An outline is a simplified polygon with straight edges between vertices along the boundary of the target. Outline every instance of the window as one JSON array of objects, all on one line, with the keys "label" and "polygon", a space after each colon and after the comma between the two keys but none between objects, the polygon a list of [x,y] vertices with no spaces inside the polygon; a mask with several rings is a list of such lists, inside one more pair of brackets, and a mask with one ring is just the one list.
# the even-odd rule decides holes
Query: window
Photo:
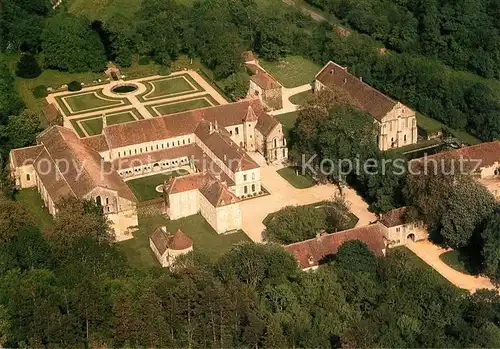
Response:
[{"label": "window", "polygon": [[237,126],[235,129],[235,134],[238,135],[239,135],[239,129]]},{"label": "window", "polygon": [[406,145],[407,141],[407,135],[404,135],[404,142]]},{"label": "window", "polygon": [[140,153],[144,152],[143,151],[142,147],[141,149],[140,147]]},{"label": "window", "polygon": [[191,141],[189,137],[188,139],[188,143],[192,142]]},{"label": "window", "polygon": [[185,139],[183,139],[183,145],[185,145]]},{"label": "window", "polygon": [[405,128],[408,128],[408,118],[406,118],[405,121]]},{"label": "window", "polygon": [[118,152],[118,157],[120,157],[120,152]]},{"label": "window", "polygon": [[129,155],[133,154],[132,153],[132,150],[129,150]]},{"label": "window", "polygon": [[400,233],[398,232],[400,232],[400,228],[398,228],[400,227],[396,228],[396,232]]},{"label": "window", "polygon": [[233,135],[233,131],[231,130],[229,131],[231,136]]},{"label": "window", "polygon": [[30,174],[26,174],[26,177],[27,181],[30,181]]},{"label": "window", "polygon": [[135,149],[135,154],[137,154],[137,149]]},{"label": "window", "polygon": [[164,144],[162,143],[161,147],[162,145],[162,149],[164,149]]},{"label": "window", "polygon": [[252,184],[252,192],[255,192],[255,184]]},{"label": "window", "polygon": [[392,132],[392,122],[389,122],[389,131]]},{"label": "window", "polygon": [[109,198],[106,198],[106,205],[109,205]]},{"label": "window", "polygon": [[244,193],[247,194],[248,192],[248,187],[246,186],[244,186]]},{"label": "window", "polygon": [[247,176],[245,173],[243,176],[243,180],[246,181],[247,181]]},{"label": "window", "polygon": [[159,145],[157,143],[156,147],[157,151],[159,149]]},{"label": "window", "polygon": [[101,198],[102,197],[98,196],[96,198],[96,203],[99,205],[101,205]]},{"label": "window", "polygon": [[252,180],[255,180],[255,173],[252,173]]},{"label": "window", "polygon": [[249,127],[253,126],[249,123],[248,126]]}]

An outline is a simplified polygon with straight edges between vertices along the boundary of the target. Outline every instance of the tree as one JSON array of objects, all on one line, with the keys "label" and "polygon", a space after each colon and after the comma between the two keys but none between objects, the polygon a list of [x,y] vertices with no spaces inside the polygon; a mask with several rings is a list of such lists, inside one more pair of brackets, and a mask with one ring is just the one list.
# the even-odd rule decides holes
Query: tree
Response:
[{"label": "tree", "polygon": [[98,33],[92,30],[88,21],[82,18],[62,13],[48,19],[42,35],[43,40],[42,47],[44,54],[44,67],[62,70],[73,72],[79,72],[92,71],[96,72],[103,71],[106,66],[106,57],[104,47],[101,41]]},{"label": "tree", "polygon": [[266,238],[270,241],[279,242],[284,244],[288,244],[309,239],[314,237],[323,229],[327,228],[327,214],[325,210],[319,209],[309,206],[287,206],[274,214],[267,224],[265,234]]},{"label": "tree", "polygon": [[230,75],[230,76],[223,80],[224,90],[225,93],[230,96],[233,100],[237,100],[245,97],[247,94],[249,86],[249,76],[245,73],[237,72]]},{"label": "tree", "polygon": [[482,255],[484,259],[484,270],[486,274],[498,283],[500,279],[500,213],[497,209],[489,218],[486,226],[484,230],[481,234],[484,244],[482,252]]},{"label": "tree", "polygon": [[34,112],[29,110],[25,110],[19,116],[10,116],[8,119],[7,125],[3,126],[0,125],[0,136],[3,142],[2,153],[3,156],[8,156],[8,152],[12,149],[19,148],[35,144],[36,136],[40,130],[40,120],[41,116],[39,112]]},{"label": "tree", "polygon": [[464,247],[474,243],[473,239],[477,240],[479,231],[483,229],[486,221],[491,215],[496,208],[497,204],[491,193],[484,187],[478,184],[472,178],[465,178],[454,186],[452,194],[447,201],[444,214],[441,219],[441,235],[445,244],[455,249]]},{"label": "tree", "polygon": [[0,125],[7,123],[8,117],[12,115],[16,115],[23,109],[24,105],[17,93],[14,87],[14,80],[10,73],[8,68],[4,60],[0,56]]},{"label": "tree", "polygon": [[16,69],[16,75],[22,78],[29,79],[35,78],[39,76],[42,72],[40,67],[35,56],[31,54],[23,54],[17,64]]},{"label": "tree", "polygon": [[352,240],[344,243],[340,246],[335,256],[335,259],[338,267],[350,272],[366,272],[372,274],[374,274],[378,267],[377,266],[378,262],[376,257],[371,250],[370,251],[364,242],[357,240]]}]

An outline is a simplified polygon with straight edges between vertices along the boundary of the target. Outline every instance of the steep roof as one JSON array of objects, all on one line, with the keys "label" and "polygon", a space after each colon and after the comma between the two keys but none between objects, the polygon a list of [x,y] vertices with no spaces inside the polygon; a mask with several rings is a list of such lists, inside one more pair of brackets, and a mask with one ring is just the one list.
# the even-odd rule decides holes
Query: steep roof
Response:
[{"label": "steep roof", "polygon": [[372,252],[378,256],[382,256],[385,247],[383,226],[378,223],[370,225],[351,229],[310,239],[285,246],[285,248],[294,255],[302,269],[318,266],[326,257],[337,253],[339,247],[345,242],[353,240],[359,240],[365,243]]},{"label": "steep roof", "polygon": [[215,129],[213,123],[212,125],[207,121],[202,121],[199,125],[195,132],[196,136],[218,157],[220,161],[224,163],[232,172],[244,171],[260,167],[247,153],[245,150],[241,148],[235,143],[231,139],[226,130],[221,128]]},{"label": "steep roof", "polygon": [[451,150],[412,160],[409,165],[413,166],[416,164],[422,164],[427,160],[436,160],[450,158],[458,159],[462,157],[464,160],[464,170],[473,170],[476,165],[476,161],[478,161],[479,165],[478,169],[482,167],[489,167],[495,164],[495,162],[500,163],[500,141],[496,140],[496,141],[482,143],[475,145]]},{"label": "steep roof", "polygon": [[219,207],[229,205],[238,202],[238,198],[219,180],[210,174],[205,172],[202,172],[173,178],[169,184],[169,195],[192,190],[197,190],[215,207]]},{"label": "steep roof", "polygon": [[400,208],[394,209],[383,214],[382,215],[381,219],[378,221],[388,228],[402,225],[406,223],[404,215],[406,211],[406,207],[402,207]]},{"label": "steep roof", "polygon": [[354,100],[356,106],[368,113],[377,120],[381,121],[383,117],[395,107],[397,102],[382,93],[364,82],[362,80],[351,74],[346,69],[335,63],[330,61],[316,76],[316,80],[320,81],[324,85],[333,89],[340,89],[347,93],[349,97]]},{"label": "steep roof", "polygon": [[179,227],[175,234],[171,234],[167,231],[166,227],[159,227],[152,232],[149,237],[161,255],[165,253],[167,249],[176,250],[184,250],[189,248],[193,246],[193,242],[191,238],[184,233]]},{"label": "steep roof", "polygon": [[281,86],[271,75],[266,72],[260,72],[258,69],[257,72],[249,78],[264,90],[275,89],[281,87]]},{"label": "steep roof", "polygon": [[268,136],[275,127],[280,124],[278,120],[272,116],[266,113],[266,114],[261,115],[258,120],[256,125],[256,129],[264,136]]},{"label": "steep roof", "polygon": [[10,151],[11,164],[15,167],[19,167],[25,165],[31,165],[34,161],[39,155],[42,151],[44,147],[41,145],[32,146],[23,148],[14,149]]},{"label": "steep roof", "polygon": [[263,109],[258,99],[251,100],[243,100],[238,102],[192,110],[160,117],[146,119],[125,123],[110,125],[104,128],[103,132],[106,137],[108,143],[111,148],[117,148],[137,144],[156,141],[194,133],[199,124],[203,119],[214,123],[217,121],[218,126],[224,127],[241,124],[248,112],[249,105],[255,114],[259,117],[267,115]]},{"label": "steep roof", "polygon": [[98,152],[102,152],[110,150],[105,137],[102,133],[98,135],[82,138],[81,137],[81,141],[85,146],[90,148]]},{"label": "steep roof", "polygon": [[[61,197],[60,192],[71,193],[78,198],[82,198],[97,187],[106,188],[117,192],[119,196],[135,202],[136,197],[109,163],[103,161],[98,152],[86,146],[73,131],[59,126],[52,126],[37,137],[37,142],[45,148],[37,159],[35,169],[53,199],[57,201]],[[51,165],[50,171],[44,171],[39,168],[44,163]],[[50,188],[54,189],[52,194]]]}]

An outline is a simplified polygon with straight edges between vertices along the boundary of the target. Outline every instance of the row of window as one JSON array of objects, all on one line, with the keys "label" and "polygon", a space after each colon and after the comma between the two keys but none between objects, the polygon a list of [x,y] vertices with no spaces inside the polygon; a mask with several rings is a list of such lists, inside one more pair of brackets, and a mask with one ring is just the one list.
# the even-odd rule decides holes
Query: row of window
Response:
[{"label": "row of window", "polygon": [[[393,131],[393,127],[394,125],[394,129],[397,130],[397,124],[398,120],[392,120],[387,123],[389,126],[389,132],[391,132]],[[409,128],[409,118],[405,118],[404,121],[404,128]],[[416,121],[415,119],[412,119],[412,126],[415,127]],[[383,126],[384,130],[386,128],[386,124],[384,124]]]},{"label": "row of window", "polygon": [[[244,174],[243,177],[243,181],[247,181],[247,174]],[[255,173],[252,173],[251,178],[252,176],[252,181],[255,180],[256,176],[255,177]]]},{"label": "row of window", "polygon": [[178,160],[165,161],[158,163],[147,165],[141,167],[137,167],[132,170],[132,169],[121,171],[119,171],[120,176],[127,176],[131,175],[135,173],[135,174],[146,171],[150,171],[153,169],[160,169],[160,165],[162,168],[169,167],[175,167],[188,164],[189,160],[187,157],[183,157],[185,158],[177,159]]},{"label": "row of window", "polygon": [[[252,184],[251,187],[251,191],[253,194],[254,192],[255,194],[256,188],[255,184]],[[244,194],[248,194],[248,186],[244,186]]]},{"label": "row of window", "polygon": [[144,152],[152,151],[156,151],[167,148],[179,146],[189,144],[191,143],[191,138],[186,138],[188,139],[177,140],[177,142],[173,141],[172,142],[168,142],[160,144],[156,144],[156,147],[152,146],[143,148],[142,147],[138,149],[134,149],[134,152],[131,150],[120,152],[118,152],[118,157],[123,157],[140,154],[143,153],[143,149],[144,149]]}]

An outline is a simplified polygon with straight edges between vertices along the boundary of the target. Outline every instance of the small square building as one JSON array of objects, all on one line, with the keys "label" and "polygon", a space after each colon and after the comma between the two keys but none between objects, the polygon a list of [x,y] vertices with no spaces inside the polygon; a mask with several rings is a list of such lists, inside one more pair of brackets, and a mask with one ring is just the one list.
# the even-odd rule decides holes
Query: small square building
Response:
[{"label": "small square building", "polygon": [[176,258],[193,251],[193,240],[188,236],[179,228],[175,234],[169,233],[166,227],[159,227],[149,235],[149,241],[150,247],[157,258],[162,267],[168,267],[172,266]]}]

